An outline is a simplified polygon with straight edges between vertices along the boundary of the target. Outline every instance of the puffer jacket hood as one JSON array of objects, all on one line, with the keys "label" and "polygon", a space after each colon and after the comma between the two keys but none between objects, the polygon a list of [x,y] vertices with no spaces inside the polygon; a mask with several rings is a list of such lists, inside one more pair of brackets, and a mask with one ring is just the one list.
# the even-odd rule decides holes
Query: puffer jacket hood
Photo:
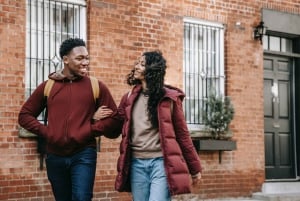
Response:
[{"label": "puffer jacket hood", "polygon": [[180,89],[176,87],[169,85],[165,85],[164,88],[165,86],[165,90],[166,92],[165,97],[168,97],[175,101],[177,98],[178,96],[181,100],[182,102],[185,96],[184,92]]}]

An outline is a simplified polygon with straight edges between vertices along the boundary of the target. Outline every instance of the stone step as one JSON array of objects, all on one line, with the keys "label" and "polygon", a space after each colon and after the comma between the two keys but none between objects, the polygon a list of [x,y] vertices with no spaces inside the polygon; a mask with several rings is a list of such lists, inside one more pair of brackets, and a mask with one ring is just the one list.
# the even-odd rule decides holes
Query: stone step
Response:
[{"label": "stone step", "polygon": [[254,199],[265,201],[300,201],[300,193],[288,193],[274,194],[258,193],[254,193],[253,196]]},{"label": "stone step", "polygon": [[258,192],[253,194],[252,197],[255,199],[267,201],[300,201],[300,182],[267,182],[263,184],[262,188],[262,192]]},{"label": "stone step", "polygon": [[265,182],[262,187],[262,193],[270,194],[293,193],[300,193],[300,182]]}]

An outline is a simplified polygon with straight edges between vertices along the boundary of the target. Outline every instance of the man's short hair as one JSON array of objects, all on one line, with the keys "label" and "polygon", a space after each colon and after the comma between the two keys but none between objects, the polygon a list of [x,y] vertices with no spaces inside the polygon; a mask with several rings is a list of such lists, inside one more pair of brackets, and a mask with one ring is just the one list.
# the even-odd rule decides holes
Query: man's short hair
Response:
[{"label": "man's short hair", "polygon": [[86,47],[85,41],[79,38],[69,38],[62,42],[62,43],[60,47],[59,52],[61,59],[63,59],[63,56],[67,55],[71,52],[73,48],[80,46],[82,46]]}]

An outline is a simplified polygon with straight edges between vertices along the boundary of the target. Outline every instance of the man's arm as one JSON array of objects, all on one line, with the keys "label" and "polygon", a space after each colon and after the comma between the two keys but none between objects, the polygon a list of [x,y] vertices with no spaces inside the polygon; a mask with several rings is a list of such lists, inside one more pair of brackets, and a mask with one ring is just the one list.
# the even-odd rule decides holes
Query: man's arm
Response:
[{"label": "man's arm", "polygon": [[35,134],[43,136],[46,134],[46,127],[42,123],[37,120],[37,118],[39,115],[44,109],[46,105],[46,101],[44,95],[44,90],[45,82],[40,85],[37,88],[33,93],[23,105],[19,113],[18,120],[20,126],[29,131]]},{"label": "man's arm", "polygon": [[96,136],[104,135],[105,137],[113,139],[114,138],[118,138],[121,133],[122,125],[123,121],[122,120],[119,116],[117,111],[117,107],[110,92],[106,86],[101,82],[99,82],[100,90],[99,105],[102,106],[102,105],[106,106],[112,110],[113,112],[109,117],[96,121],[95,122],[92,126],[92,131],[95,135]]}]

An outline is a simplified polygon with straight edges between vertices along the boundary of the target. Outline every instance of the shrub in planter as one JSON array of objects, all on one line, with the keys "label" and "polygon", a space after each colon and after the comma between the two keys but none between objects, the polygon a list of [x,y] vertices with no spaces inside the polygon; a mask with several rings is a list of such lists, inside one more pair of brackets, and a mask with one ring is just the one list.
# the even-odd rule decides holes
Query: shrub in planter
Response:
[{"label": "shrub in planter", "polygon": [[226,96],[218,96],[214,94],[211,94],[205,102],[206,107],[204,107],[203,116],[204,123],[206,127],[206,130],[211,133],[212,137],[215,139],[222,139],[226,138],[231,131],[229,129],[229,125],[232,120],[234,116],[234,108],[231,102],[231,101],[230,97]]}]

